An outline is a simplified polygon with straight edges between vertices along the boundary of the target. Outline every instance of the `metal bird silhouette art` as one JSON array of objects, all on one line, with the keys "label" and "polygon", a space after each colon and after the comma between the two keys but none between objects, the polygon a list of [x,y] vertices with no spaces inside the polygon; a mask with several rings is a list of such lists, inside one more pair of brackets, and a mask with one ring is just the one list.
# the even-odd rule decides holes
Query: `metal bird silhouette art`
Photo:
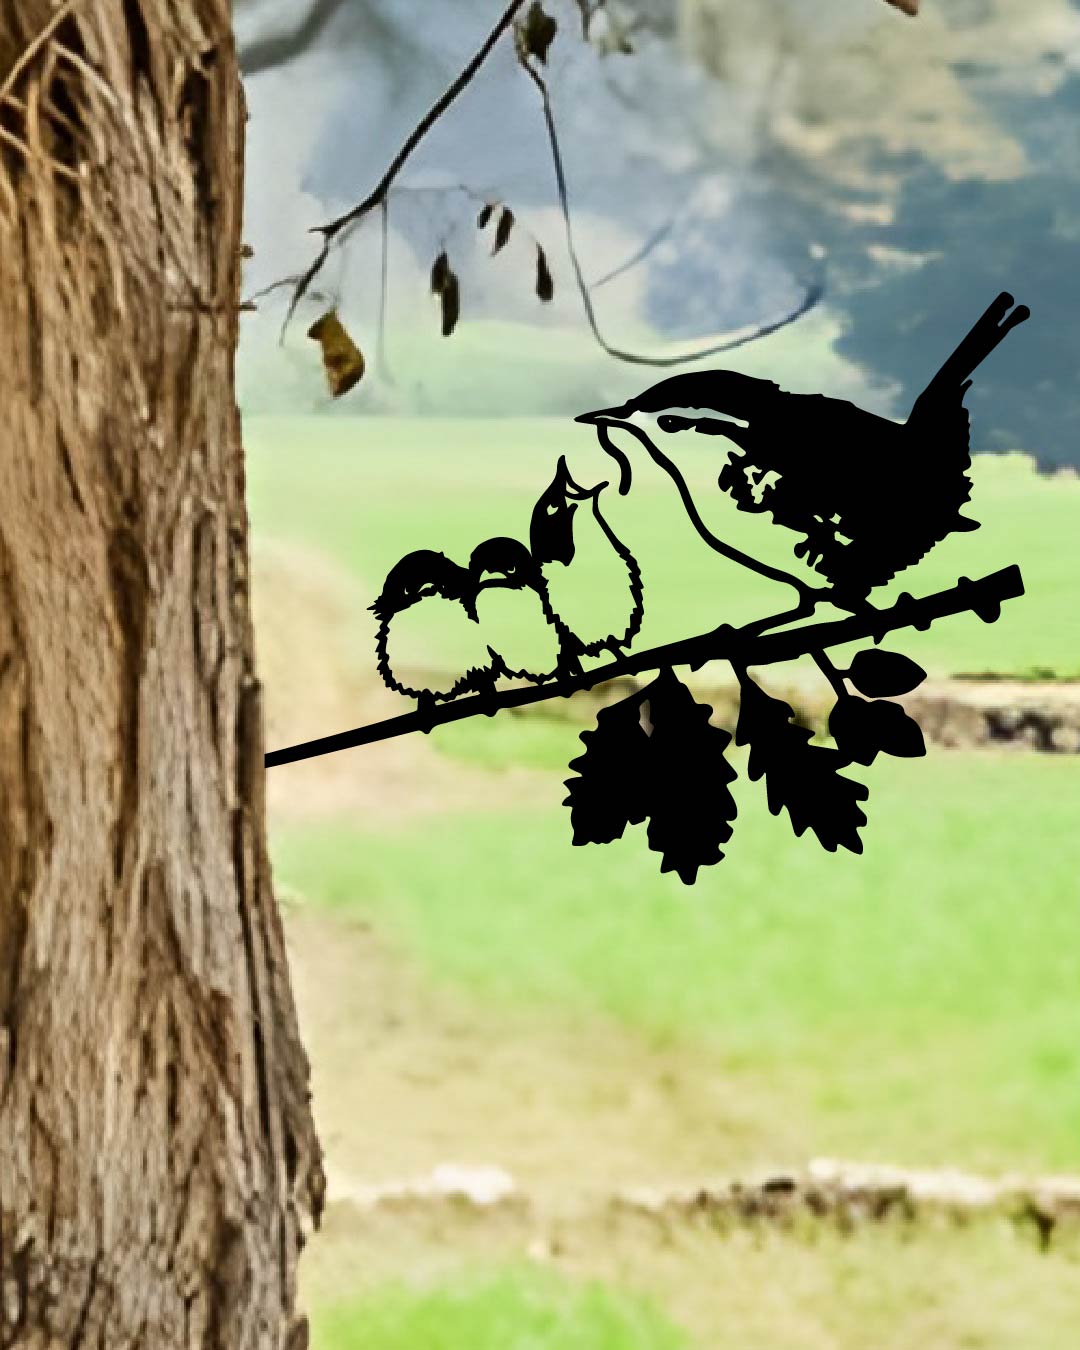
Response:
[{"label": "metal bird silhouette art", "polygon": [[[435,702],[450,700],[466,692],[491,691],[494,681],[494,664],[475,613],[475,584],[471,572],[436,550],[417,550],[405,556],[389,571],[377,600],[369,607],[379,621],[376,640],[377,669],[385,684],[396,692],[418,700],[422,714],[430,719]],[[455,669],[443,676],[438,688],[420,688],[406,682],[409,662],[440,633],[455,656]]]},{"label": "metal bird silhouette art", "polygon": [[[886,634],[968,612],[992,624],[1004,602],[1025,593],[1019,569],[1012,565],[934,593],[876,608],[867,597],[954,532],[978,528],[963,510],[970,498],[970,423],[964,400],[974,370],[1030,312],[1002,292],[918,396],[905,423],[895,423],[840,399],[785,393],[773,382],[724,370],[675,376],[619,406],[581,415],[621,470],[616,492],[606,480],[586,489],[571,476],[564,456],[531,510],[528,545],[507,535],[490,538],[475,547],[465,567],[433,549],[411,552],[390,570],[376,602],[378,671],[389,687],[418,701],[416,711],[266,757],[269,765],[356,745],[626,680],[632,692],[601,708],[566,781],[574,844],[606,844],[643,824],[649,848],[686,884],[723,858],[739,812],[732,788],[738,778],[760,786],[772,815],[786,813],[795,836],[812,833],[825,850],[861,853],[868,786],[846,772],[885,756],[911,758],[926,753],[922,729],[897,701],[916,689],[928,673],[906,654],[880,646]],[[633,649],[645,615],[641,566],[609,521],[610,505],[627,494],[636,475],[645,489],[637,503],[651,502],[650,475],[664,488],[663,548],[677,547],[684,524],[708,546],[707,612],[672,640]],[[769,517],[780,527],[782,567],[742,552],[710,529],[686,480],[693,458],[674,459],[671,438],[690,431],[677,445],[708,446],[709,485],[695,489],[721,508]],[[812,730],[785,699],[770,695],[756,671],[803,657],[814,660],[834,693],[826,725]],[[799,603],[745,622],[733,622],[732,563],[797,591]],[[727,663],[739,687],[738,716],[730,728],[674,672],[680,666],[695,672],[711,662]],[[422,688],[409,663],[440,648],[447,671]],[[848,617],[809,622],[822,601],[850,611]],[[633,461],[611,436],[619,428],[634,437]],[[749,752],[738,771],[728,751],[733,744]],[[585,669],[582,659],[606,653],[613,659]],[[851,654],[838,665],[829,654],[846,648]],[[500,680],[523,680],[524,687],[497,687]]]},{"label": "metal bird silhouette art", "polygon": [[[585,490],[571,478],[564,457],[560,457],[555,475],[533,509],[530,527],[531,547],[509,536],[496,536],[476,545],[465,568],[440,552],[422,549],[409,554],[392,568],[372,609],[379,621],[376,642],[378,672],[390,689],[418,700],[423,717],[430,722],[434,703],[476,691],[491,700],[498,678],[522,679],[537,684],[583,674],[580,659],[607,651],[618,657],[640,629],[643,612],[643,591],[637,563],[606,522],[598,501],[606,482]],[[453,673],[444,675],[437,689],[408,684],[409,660],[440,636],[451,643],[458,656]],[[590,579],[598,589],[581,609],[582,578],[570,574],[581,559],[583,538],[592,545]],[[591,508],[575,522],[575,513],[583,502]],[[550,584],[554,584],[557,603],[552,603]]]},{"label": "metal bird silhouette art", "polygon": [[[745,512],[768,513],[774,522],[801,535],[792,553],[831,583],[830,601],[853,611],[865,610],[868,593],[916,562],[951,532],[977,529],[979,524],[961,513],[970,496],[970,421],[963,401],[973,373],[1011,329],[1029,317],[1029,310],[1004,292],[995,299],[916,400],[906,423],[895,423],[844,400],[783,392],[777,384],[730,371],[687,373],[666,379],[620,406],[584,414],[576,420],[596,425],[603,447],[619,461],[622,471],[621,492],[629,487],[630,465],[608,433],[620,426],[643,442],[652,458],[676,481],[695,529],[726,557],[738,554],[708,531],[679,469],[665,451],[672,437],[688,430],[727,442],[717,485]],[[735,559],[766,576],[779,574],[745,554]]]},{"label": "metal bird silhouette art", "polygon": [[496,537],[479,544],[471,555],[469,567],[474,597],[474,611],[493,662],[496,675],[539,683],[554,677],[559,668],[559,642],[554,617],[548,601],[546,582],[528,547],[520,541],[509,537]]},{"label": "metal bird silhouette art", "polygon": [[[530,552],[544,579],[548,601],[560,640],[560,673],[580,674],[580,656],[594,657],[606,651],[617,657],[629,646],[641,628],[644,611],[641,571],[633,555],[613,531],[600,506],[600,497],[608,485],[605,481],[586,490],[575,482],[562,455],[550,484],[534,505],[530,523]],[[583,561],[587,564],[589,586],[583,582]],[[588,503],[588,511],[578,510]]]}]

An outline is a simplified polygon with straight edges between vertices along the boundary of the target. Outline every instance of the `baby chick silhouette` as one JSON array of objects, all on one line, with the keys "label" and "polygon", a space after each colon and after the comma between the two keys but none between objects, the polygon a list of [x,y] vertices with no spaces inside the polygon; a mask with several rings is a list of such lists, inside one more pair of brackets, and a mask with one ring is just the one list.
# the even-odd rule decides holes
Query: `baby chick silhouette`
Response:
[{"label": "baby chick silhouette", "polygon": [[[915,563],[951,532],[977,529],[979,524],[960,513],[970,496],[970,419],[963,402],[972,374],[1011,329],[1028,318],[1030,311],[1004,292],[995,299],[915,401],[907,421],[898,424],[839,399],[786,393],[774,383],[729,371],[687,373],[664,380],[621,406],[584,414],[576,420],[595,425],[602,445],[621,465],[620,492],[629,489],[631,462],[611,439],[610,428],[623,428],[637,438],[676,484],[695,530],[718,552],[763,575],[795,585],[804,602],[815,593],[807,583],[728,546],[707,528],[682,473],[667,452],[671,437],[687,430],[725,442],[717,485],[742,511],[769,514],[774,522],[800,534],[793,555],[832,584],[817,595],[851,611],[866,610],[868,593]],[[727,416],[687,415],[700,409]]]},{"label": "baby chick silhouette", "polygon": [[[436,702],[449,700],[469,691],[492,692],[494,681],[494,663],[475,613],[475,587],[472,574],[442,553],[424,549],[408,554],[389,571],[377,601],[370,607],[379,621],[376,640],[377,668],[386,686],[418,701],[420,713],[430,725]],[[448,652],[453,673],[442,678],[438,688],[420,688],[406,682],[409,663],[433,645]]]},{"label": "baby chick silhouette", "polygon": [[525,544],[509,537],[496,537],[479,544],[471,555],[469,569],[474,598],[474,611],[493,663],[496,675],[542,683],[555,675],[559,667],[559,639],[547,595],[547,586],[540,568]]},{"label": "baby chick silhouette", "polygon": [[[581,673],[581,656],[595,657],[606,651],[618,658],[640,630],[644,612],[641,572],[634,557],[612,530],[600,507],[600,496],[608,484],[604,481],[587,490],[572,479],[564,457],[560,457],[553,480],[534,505],[530,525],[530,552],[545,582],[547,601],[560,642],[559,670],[564,676]],[[583,513],[577,509],[585,502],[590,508]]]}]

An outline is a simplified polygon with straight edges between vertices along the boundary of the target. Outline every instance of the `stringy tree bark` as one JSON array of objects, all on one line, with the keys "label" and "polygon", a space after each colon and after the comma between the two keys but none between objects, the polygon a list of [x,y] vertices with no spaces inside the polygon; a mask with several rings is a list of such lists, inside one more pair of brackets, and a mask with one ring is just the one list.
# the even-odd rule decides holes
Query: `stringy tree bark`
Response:
[{"label": "stringy tree bark", "polygon": [[306,1322],[294,1312],[296,1262],[304,1234],[322,1207],[323,1173],[265,844],[262,710],[253,663],[243,462],[233,380],[239,294],[244,112],[227,0],[4,0],[0,5],[0,869],[0,1343],[5,1347],[298,1349],[307,1343]]}]

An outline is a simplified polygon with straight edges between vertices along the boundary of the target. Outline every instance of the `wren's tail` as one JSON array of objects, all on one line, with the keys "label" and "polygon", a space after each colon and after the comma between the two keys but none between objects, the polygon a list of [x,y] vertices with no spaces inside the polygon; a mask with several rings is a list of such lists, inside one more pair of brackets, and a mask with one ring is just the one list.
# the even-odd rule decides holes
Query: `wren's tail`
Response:
[{"label": "wren's tail", "polygon": [[958,387],[966,388],[974,371],[997,347],[1009,331],[1030,317],[1030,311],[1024,304],[1013,308],[1014,300],[1011,294],[1002,291],[994,300],[934,376],[913,406],[911,416],[915,418],[920,411],[946,393],[954,394]]}]

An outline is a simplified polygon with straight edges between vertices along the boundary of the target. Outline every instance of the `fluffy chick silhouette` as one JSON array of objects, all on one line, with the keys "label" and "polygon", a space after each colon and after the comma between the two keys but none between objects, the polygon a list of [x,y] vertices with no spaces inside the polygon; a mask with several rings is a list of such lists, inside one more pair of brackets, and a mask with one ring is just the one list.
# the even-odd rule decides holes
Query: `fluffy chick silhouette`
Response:
[{"label": "fluffy chick silhouette", "polygon": [[507,537],[496,537],[479,544],[471,555],[469,569],[474,597],[474,611],[497,675],[540,683],[553,677],[559,669],[559,642],[555,618],[548,602],[546,582],[528,547],[520,541]]},{"label": "fluffy chick silhouette", "polygon": [[[390,570],[372,610],[379,621],[376,642],[378,671],[387,687],[419,701],[419,711],[430,718],[435,702],[448,700],[468,691],[491,692],[496,668],[475,613],[475,583],[471,572],[440,552],[420,549],[405,556]],[[408,662],[435,642],[452,654],[453,673],[443,676],[438,688],[421,688],[406,683]]]},{"label": "fluffy chick silhouette", "polygon": [[[559,639],[559,671],[566,675],[581,673],[581,656],[595,657],[606,651],[618,658],[640,631],[644,612],[641,572],[634,557],[612,530],[599,504],[606,481],[585,489],[570,476],[565,457],[560,457],[553,480],[534,506],[530,524],[530,553],[544,580],[548,604]],[[589,510],[578,511],[587,502]]]},{"label": "fluffy chick silhouette", "polygon": [[[783,580],[786,574],[732,549],[708,530],[682,474],[669,456],[670,438],[686,430],[727,441],[717,484],[743,511],[770,514],[774,522],[800,534],[793,555],[831,583],[830,601],[849,610],[865,609],[869,592],[919,560],[950,533],[979,527],[960,512],[970,498],[970,420],[963,402],[972,372],[1031,311],[1001,292],[915,401],[906,423],[895,423],[840,399],[787,393],[772,382],[724,370],[682,374],[666,379],[622,405],[581,415],[576,421],[595,424],[602,446],[621,464],[620,492],[627,491],[632,473],[628,457],[611,441],[610,428],[623,428],[644,444],[651,458],[675,481],[693,526],[714,549],[764,575]],[[724,418],[686,414],[698,410],[727,414]],[[796,581],[805,598],[810,588]]]}]

